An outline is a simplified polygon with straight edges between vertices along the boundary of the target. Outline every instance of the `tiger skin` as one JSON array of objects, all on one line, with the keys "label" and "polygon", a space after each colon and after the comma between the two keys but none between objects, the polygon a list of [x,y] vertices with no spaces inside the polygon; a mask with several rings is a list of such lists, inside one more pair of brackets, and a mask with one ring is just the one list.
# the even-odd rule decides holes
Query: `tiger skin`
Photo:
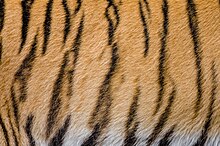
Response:
[{"label": "tiger skin", "polygon": [[119,146],[220,146],[220,141],[220,27],[220,1],[214,0],[109,0],[0,0],[0,118],[0,146]]}]

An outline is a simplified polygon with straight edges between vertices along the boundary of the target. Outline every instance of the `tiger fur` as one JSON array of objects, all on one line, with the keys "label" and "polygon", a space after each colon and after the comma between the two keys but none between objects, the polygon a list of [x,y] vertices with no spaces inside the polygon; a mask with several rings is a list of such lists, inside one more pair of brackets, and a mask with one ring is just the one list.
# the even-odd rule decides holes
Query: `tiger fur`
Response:
[{"label": "tiger fur", "polygon": [[220,146],[220,32],[220,2],[215,0],[110,0],[0,0],[0,118],[0,146],[119,146]]}]

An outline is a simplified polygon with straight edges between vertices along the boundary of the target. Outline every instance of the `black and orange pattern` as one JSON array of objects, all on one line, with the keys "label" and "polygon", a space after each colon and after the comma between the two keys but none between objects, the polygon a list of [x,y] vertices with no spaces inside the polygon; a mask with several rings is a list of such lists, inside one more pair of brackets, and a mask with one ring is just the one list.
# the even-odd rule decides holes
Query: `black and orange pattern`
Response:
[{"label": "black and orange pattern", "polygon": [[187,0],[183,1],[167,0],[154,1],[144,0],[125,1],[121,0],[103,0],[99,1],[85,0],[77,0],[73,1],[67,0],[0,0],[0,93],[0,146],[35,146],[42,145],[56,146],[61,145],[66,146],[79,145],[84,146],[107,145],[122,145],[126,146],[141,145],[152,146],[186,145],[199,146],[220,145],[220,121],[219,90],[220,78],[219,74],[220,68],[220,20],[219,1],[211,0],[207,2],[200,0]]}]

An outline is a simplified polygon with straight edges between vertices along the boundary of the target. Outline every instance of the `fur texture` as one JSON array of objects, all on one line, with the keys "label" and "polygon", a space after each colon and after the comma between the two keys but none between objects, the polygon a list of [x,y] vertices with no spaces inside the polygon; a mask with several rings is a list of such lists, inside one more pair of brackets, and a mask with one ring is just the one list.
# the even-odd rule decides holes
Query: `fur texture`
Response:
[{"label": "fur texture", "polygon": [[75,0],[0,0],[0,34],[0,56],[0,146],[55,146],[59,145],[68,146],[91,146],[95,145],[106,146],[136,145],[141,146],[187,146],[220,146],[220,33],[220,6],[218,0]]}]

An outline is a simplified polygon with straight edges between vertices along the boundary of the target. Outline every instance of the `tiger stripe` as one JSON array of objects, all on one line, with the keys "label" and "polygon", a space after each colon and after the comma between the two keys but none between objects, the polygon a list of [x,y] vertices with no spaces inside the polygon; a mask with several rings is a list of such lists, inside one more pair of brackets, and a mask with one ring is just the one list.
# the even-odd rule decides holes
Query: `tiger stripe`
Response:
[{"label": "tiger stripe", "polygon": [[104,0],[99,2],[78,0],[74,1],[64,0],[57,2],[53,0],[48,0],[41,2],[33,0],[11,1],[0,0],[0,82],[0,113],[0,141],[0,145],[7,146],[13,145],[17,146],[24,145],[47,145],[52,146],[61,145],[79,145],[83,146],[110,145],[137,146],[141,145],[152,146],[165,146],[184,145],[195,146],[216,145],[220,144],[219,119],[220,112],[218,103],[219,89],[219,59],[220,53],[218,49],[219,39],[219,19],[218,3],[214,0],[209,2],[197,0],[187,0],[180,2],[168,0],[155,1],[139,0],[128,2],[121,0]]},{"label": "tiger stripe", "polygon": [[59,110],[61,105],[61,100],[59,96],[62,89],[62,85],[63,79],[65,73],[64,71],[66,67],[68,61],[67,60],[67,52],[64,56],[62,64],[56,81],[54,85],[53,93],[52,96],[50,104],[49,113],[48,112],[47,127],[46,136],[48,139],[52,131],[53,127],[56,122],[56,118],[58,115]]},{"label": "tiger stripe", "polygon": [[[99,95],[97,103],[90,120],[92,120],[88,123],[92,125],[95,124],[93,131],[91,135],[82,145],[82,146],[86,146],[86,144],[91,144],[91,146],[96,144],[97,142],[98,137],[100,136],[102,131],[105,129],[108,124],[109,120],[109,115],[112,99],[110,91],[111,89],[111,79],[115,71],[119,57],[118,54],[118,49],[115,43],[114,45],[113,43],[112,50],[111,64],[110,67],[109,72],[106,74],[105,79],[101,87],[100,88]],[[101,109],[104,108],[104,110]],[[98,121],[97,123],[95,122]],[[101,112],[102,111],[104,112]],[[95,135],[97,136],[94,136]]]},{"label": "tiger stripe", "polygon": [[35,146],[36,145],[35,142],[34,137],[33,139],[32,132],[33,120],[34,116],[33,115],[29,115],[26,121],[26,126],[24,128],[26,133],[28,137],[29,142],[29,146]]},{"label": "tiger stripe", "polygon": [[26,42],[27,34],[29,25],[30,13],[32,6],[34,2],[34,0],[23,0],[21,1],[22,11],[22,22],[21,37],[21,42],[19,50],[19,52],[20,54],[22,50],[24,45]]},{"label": "tiger stripe", "polygon": [[[9,120],[10,128],[11,128],[14,141],[15,146],[19,146],[18,137],[16,135],[13,125],[11,120]],[[8,118],[11,119],[10,113],[9,112],[11,111],[8,110]],[[16,128],[19,130],[19,127]]]},{"label": "tiger stripe", "polygon": [[4,136],[7,146],[10,146],[9,135],[5,124],[2,118],[1,113],[0,115],[0,126],[3,132]]},{"label": "tiger stripe", "polygon": [[126,133],[126,137],[124,141],[124,146],[129,146],[134,145],[137,140],[136,135],[135,137],[135,132],[136,132],[139,125],[139,123],[136,119],[138,106],[138,101],[139,101],[138,99],[140,95],[140,87],[137,87],[135,93],[134,98],[133,96],[133,101],[130,107],[128,118],[127,122],[126,123],[125,129]]},{"label": "tiger stripe", "polygon": [[[4,0],[1,0],[0,3],[0,19],[1,17],[0,22],[0,34],[1,34],[4,24],[4,19],[5,15],[4,17],[5,13],[5,7],[4,9],[5,5],[5,4]],[[0,62],[1,64],[2,55],[2,51],[3,47],[2,44],[2,36],[0,36]]]},{"label": "tiger stripe", "polygon": [[156,107],[154,112],[153,115],[157,114],[160,108],[162,103],[165,85],[165,72],[166,50],[166,44],[168,32],[169,19],[168,16],[169,11],[168,2],[167,0],[163,0],[162,10],[163,12],[163,31],[161,35],[161,44],[159,60],[159,64],[158,68],[159,72],[158,81],[159,87],[158,96],[156,104]]},{"label": "tiger stripe", "polygon": [[77,0],[76,3],[77,1],[77,6],[75,10],[74,11],[75,16],[77,13],[78,13],[80,9],[82,4],[82,0]]},{"label": "tiger stripe", "polygon": [[53,4],[53,0],[48,0],[47,6],[46,9],[45,17],[44,26],[44,39],[43,43],[42,54],[45,54],[47,50],[48,41],[50,36],[51,27],[51,23],[52,19],[51,16]]},{"label": "tiger stripe", "polygon": [[[139,5],[140,15],[141,19],[144,30],[143,30],[145,38],[145,44],[144,57],[146,57],[148,53],[149,47],[149,38],[150,40],[149,33],[147,23],[143,10],[143,5],[141,1],[141,0],[139,1]],[[144,1],[147,6],[146,5],[149,17],[148,18],[150,17],[150,12],[148,4],[146,0],[144,0]]]},{"label": "tiger stripe", "polygon": [[[37,32],[34,39],[32,44],[31,49],[28,55],[26,56],[21,65],[17,71],[14,76],[14,80],[13,80],[10,93],[11,93],[11,99],[13,110],[13,115],[15,119],[16,127],[17,130],[20,131],[19,124],[20,115],[19,114],[19,103],[25,101],[27,97],[27,82],[30,77],[33,64],[35,57],[36,50],[37,46],[37,40],[38,32]],[[18,145],[18,143],[15,132],[13,127],[12,125],[13,134],[15,138],[14,140],[15,140],[16,145]],[[16,89],[17,87],[19,92],[16,91]],[[17,96],[18,95],[20,96]]]},{"label": "tiger stripe", "polygon": [[160,115],[159,120],[155,127],[154,127],[153,131],[149,137],[147,139],[147,144],[145,145],[149,146],[155,141],[158,135],[158,133],[159,135],[165,125],[171,113],[171,109],[174,101],[175,100],[176,92],[176,87],[174,83],[173,82],[173,86],[174,86],[171,93],[170,92],[170,96],[168,102],[168,103],[163,113]]},{"label": "tiger stripe", "polygon": [[23,61],[20,67],[15,74],[15,78],[14,79],[12,88],[15,88],[16,84],[17,83],[18,83],[20,94],[20,96],[18,98],[19,102],[24,102],[26,100],[27,96],[27,82],[31,75],[31,71],[33,66],[34,61],[36,57],[36,54],[37,42],[38,44],[37,39],[38,32],[37,32],[34,39],[33,43],[31,47],[31,49],[29,53]]},{"label": "tiger stripe", "polygon": [[[106,0],[108,1],[108,5],[105,11],[105,16],[109,24],[108,29],[108,45],[112,45],[114,37],[114,33],[118,26],[120,21],[119,12],[118,7],[114,4],[114,0]],[[110,8],[112,8],[115,16],[116,18],[116,24],[114,27],[113,19],[111,18],[109,12],[110,14]]]},{"label": "tiger stripe", "polygon": [[11,88],[11,98],[13,113],[13,115],[15,119],[16,126],[18,129],[19,132],[19,115],[18,102],[17,104],[15,93],[13,85]]},{"label": "tiger stripe", "polygon": [[[106,7],[105,16],[109,24],[108,27],[108,46],[109,44],[112,48],[111,53],[111,61],[109,70],[105,77],[105,78],[100,88],[99,93],[98,102],[97,100],[96,106],[90,118],[90,120],[89,124],[93,126],[94,126],[92,134],[89,136],[87,140],[83,142],[82,146],[91,145],[96,145],[98,138],[106,127],[108,125],[109,119],[110,108],[112,103],[111,90],[111,81],[116,69],[119,58],[118,49],[117,43],[115,41],[113,44],[115,30],[117,29],[120,19],[118,11],[118,7],[115,4],[113,0],[108,0],[108,6]],[[114,27],[113,21],[109,14],[110,7],[111,8],[113,8],[114,14],[116,18],[116,24]]]},{"label": "tiger stripe", "polygon": [[[60,94],[62,90],[63,83],[63,79],[65,74],[65,68],[66,68],[69,61],[68,57],[70,53],[68,50],[64,55],[60,70],[55,83],[54,84],[53,93],[51,98],[49,111],[47,120],[47,124],[46,137],[49,138],[53,129],[55,122],[56,124],[56,119],[58,115],[61,105],[61,101]],[[81,37],[83,29],[84,23],[84,15],[83,15],[80,22],[78,29],[77,35],[74,42],[73,46],[73,50],[70,51],[74,52],[74,67],[72,71],[70,71],[69,77],[69,81],[70,85],[69,90],[70,91],[72,87],[71,87],[73,72],[77,61]],[[68,94],[71,95],[71,93]]]},{"label": "tiger stripe", "polygon": [[93,129],[92,133],[91,134],[81,145],[82,146],[93,146],[97,145],[97,141],[96,141],[100,135],[100,125],[96,124]]},{"label": "tiger stripe", "polygon": [[212,82],[212,86],[211,90],[210,101],[208,109],[208,111],[205,123],[203,128],[202,131],[201,135],[194,146],[204,146],[207,140],[209,131],[210,129],[212,118],[213,113],[214,103],[216,99],[216,95],[217,81],[216,79],[217,75],[215,67],[215,64],[213,60],[211,68],[212,74],[212,79],[211,77]]},{"label": "tiger stripe", "polygon": [[67,1],[66,0],[62,0],[62,4],[65,12],[65,21],[64,34],[63,43],[65,44],[67,37],[70,31],[71,23],[70,25],[70,21],[71,17],[70,19],[71,16],[70,11],[68,7]]},{"label": "tiger stripe", "polygon": [[149,18],[151,14],[151,11],[148,0],[143,0],[144,3],[146,7],[148,14]]},{"label": "tiger stripe", "polygon": [[169,146],[171,141],[173,140],[171,139],[174,132],[175,126],[173,126],[166,132],[168,133],[165,133],[164,137],[161,139],[158,146]]},{"label": "tiger stripe", "polygon": [[134,125],[134,126],[129,132],[126,137],[124,141],[124,146],[132,146],[136,144],[137,140],[137,138],[135,134],[137,132],[139,124],[139,122],[135,122]]},{"label": "tiger stripe", "polygon": [[202,88],[203,78],[202,67],[201,63],[202,61],[200,45],[199,38],[199,33],[198,22],[197,17],[196,6],[193,0],[187,0],[187,8],[189,23],[189,25],[194,46],[194,52],[196,64],[197,74],[197,100],[195,104],[195,117],[197,116],[200,106],[202,96],[203,92]]},{"label": "tiger stripe", "polygon": [[0,33],[2,30],[4,25],[4,21],[5,9],[5,4],[4,0],[1,0],[0,3],[0,19],[1,17],[0,22]]},{"label": "tiger stripe", "polygon": [[62,146],[63,144],[64,137],[68,129],[70,123],[70,119],[71,117],[72,116],[68,115],[65,121],[63,126],[59,129],[58,130],[55,135],[50,141],[48,145],[49,146],[58,146],[58,145]]}]

